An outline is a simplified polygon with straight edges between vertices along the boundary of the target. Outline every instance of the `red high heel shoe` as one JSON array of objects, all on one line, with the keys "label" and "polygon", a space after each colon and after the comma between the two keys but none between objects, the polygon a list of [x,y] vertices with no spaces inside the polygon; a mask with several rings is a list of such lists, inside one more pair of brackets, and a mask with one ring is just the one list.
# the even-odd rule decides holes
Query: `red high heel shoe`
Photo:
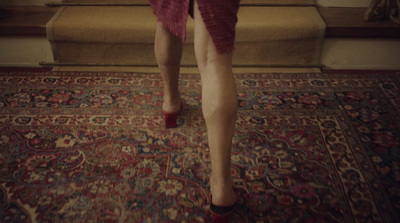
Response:
[{"label": "red high heel shoe", "polygon": [[[212,203],[212,197],[210,192],[210,210],[212,219],[212,223],[227,223],[231,222],[232,219],[231,219],[237,204],[237,203],[231,206],[217,206],[213,204]],[[235,195],[237,198],[237,195],[235,191]]]},{"label": "red high heel shoe", "polygon": [[168,128],[176,128],[177,126],[177,118],[178,114],[182,111],[182,101],[181,103],[180,110],[177,112],[172,113],[168,113],[164,111],[163,112],[165,120],[165,127]]}]

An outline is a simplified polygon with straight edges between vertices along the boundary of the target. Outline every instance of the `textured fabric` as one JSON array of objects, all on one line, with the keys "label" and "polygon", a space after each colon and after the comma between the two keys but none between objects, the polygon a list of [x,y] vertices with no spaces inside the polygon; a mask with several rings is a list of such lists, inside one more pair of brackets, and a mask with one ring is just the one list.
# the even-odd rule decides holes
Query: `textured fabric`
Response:
[{"label": "textured fabric", "polygon": [[[210,34],[214,43],[218,53],[222,53],[233,50],[235,39],[235,28],[237,21],[237,15],[240,0],[197,0],[198,7],[208,31]],[[186,39],[186,24],[188,15],[191,10],[192,5],[189,0],[150,0],[151,6],[159,21],[171,32],[183,41]]]},{"label": "textured fabric", "polygon": [[[32,69],[0,68],[0,222],[62,222],[145,222],[166,223],[179,222],[202,223],[211,222],[209,188],[210,154],[205,136],[206,126],[202,117],[201,100],[200,75],[181,73],[180,87],[184,93],[184,110],[179,118],[180,127],[173,130],[165,129],[162,114],[159,108],[163,100],[161,74],[151,71],[139,72],[133,67],[130,71],[76,72]],[[361,222],[394,223],[400,220],[399,190],[400,94],[400,72],[337,71],[300,74],[294,69],[287,74],[267,73],[236,74],[239,102],[238,123],[232,143],[232,177],[239,200],[233,216],[233,222],[276,222],[357,223]]]}]

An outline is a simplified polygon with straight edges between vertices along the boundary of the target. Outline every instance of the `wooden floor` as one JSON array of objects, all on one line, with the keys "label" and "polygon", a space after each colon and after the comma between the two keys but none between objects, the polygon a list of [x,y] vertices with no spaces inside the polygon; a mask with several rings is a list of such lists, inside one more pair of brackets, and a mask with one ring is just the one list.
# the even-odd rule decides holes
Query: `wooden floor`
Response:
[{"label": "wooden floor", "polygon": [[[400,25],[394,23],[390,21],[385,20],[373,22],[364,22],[363,18],[366,8],[318,8],[319,12],[326,23],[327,24],[326,37],[337,37],[360,38],[400,38]],[[38,36],[46,36],[46,24],[57,11],[59,7],[42,7],[38,6],[20,7],[4,7],[0,7],[1,12],[0,25],[0,36],[19,36],[23,35]]]}]

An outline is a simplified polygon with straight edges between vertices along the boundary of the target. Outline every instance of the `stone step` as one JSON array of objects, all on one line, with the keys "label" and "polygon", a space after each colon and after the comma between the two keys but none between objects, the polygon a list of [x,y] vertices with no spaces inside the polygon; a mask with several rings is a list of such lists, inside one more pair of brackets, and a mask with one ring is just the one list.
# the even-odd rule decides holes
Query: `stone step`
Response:
[{"label": "stone step", "polygon": [[[153,46],[155,29],[157,20],[149,6],[135,6],[131,7],[113,6],[102,7],[90,6],[81,6],[77,7],[67,6],[61,8],[47,25],[47,32],[48,38],[52,45],[55,61],[60,64],[123,65],[139,65],[152,66],[156,65]],[[238,16],[239,21],[237,25],[236,47],[234,55],[234,65],[239,66],[263,66],[280,65],[303,66],[318,66],[321,48],[325,30],[325,24],[315,7],[277,7],[255,6],[242,6],[239,11]],[[196,66],[193,49],[193,21],[189,18],[187,26],[187,40],[184,46],[184,52],[182,62],[184,66]]]}]

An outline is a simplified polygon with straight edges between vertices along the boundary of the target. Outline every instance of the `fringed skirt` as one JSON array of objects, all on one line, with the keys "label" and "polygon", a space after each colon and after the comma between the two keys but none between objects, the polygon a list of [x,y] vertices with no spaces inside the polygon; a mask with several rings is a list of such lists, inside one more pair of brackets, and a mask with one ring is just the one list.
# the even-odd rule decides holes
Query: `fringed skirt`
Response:
[{"label": "fringed skirt", "polygon": [[[240,0],[196,0],[197,3],[204,22],[216,48],[218,53],[230,52],[234,49],[235,35],[235,29],[237,21],[237,15]],[[189,13],[193,17],[193,4],[192,0],[150,0],[153,11],[165,28],[178,37],[184,42],[186,38],[186,24]]]}]

